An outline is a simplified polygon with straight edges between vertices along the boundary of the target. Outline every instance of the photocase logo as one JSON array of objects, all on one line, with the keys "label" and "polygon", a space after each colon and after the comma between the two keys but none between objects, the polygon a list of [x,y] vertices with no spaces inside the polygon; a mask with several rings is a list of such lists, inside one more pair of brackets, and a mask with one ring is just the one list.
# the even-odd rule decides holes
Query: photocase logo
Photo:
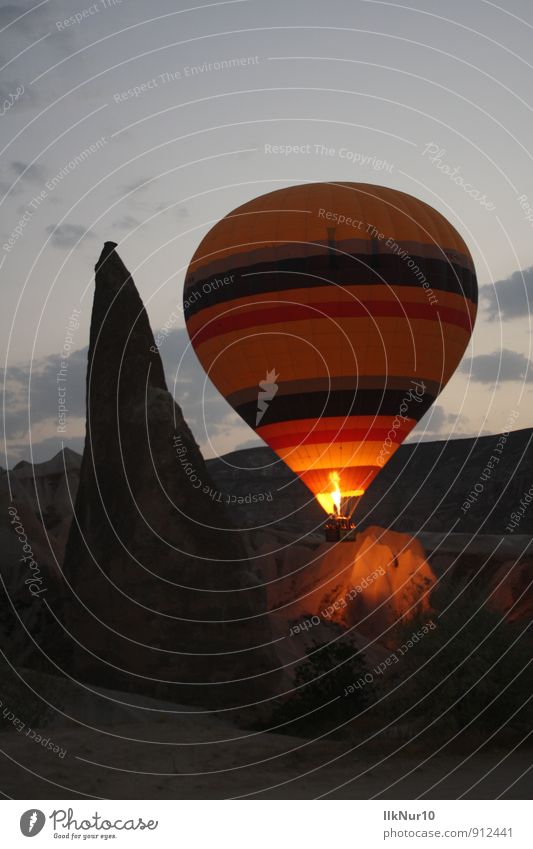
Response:
[{"label": "photocase logo", "polygon": [[46,820],[45,814],[41,810],[35,809],[30,809],[22,814],[20,821],[20,828],[23,835],[29,837],[35,836],[41,831],[45,824]]},{"label": "photocase logo", "polygon": [[256,421],[256,427],[262,419],[268,408],[269,404],[275,396],[278,390],[277,380],[279,376],[279,374],[275,372],[275,368],[270,371],[267,371],[266,378],[259,382],[260,391],[258,393],[258,399]]}]

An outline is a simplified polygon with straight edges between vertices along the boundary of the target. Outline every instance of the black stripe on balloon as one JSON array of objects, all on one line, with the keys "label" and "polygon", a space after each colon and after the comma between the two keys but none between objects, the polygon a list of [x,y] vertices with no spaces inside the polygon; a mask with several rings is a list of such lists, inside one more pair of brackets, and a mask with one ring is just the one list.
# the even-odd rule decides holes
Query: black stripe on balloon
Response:
[{"label": "black stripe on balloon", "polygon": [[251,298],[259,294],[283,295],[286,290],[338,285],[352,291],[357,298],[357,286],[382,285],[384,281],[392,286],[411,286],[431,294],[418,275],[422,274],[438,300],[438,292],[457,293],[477,305],[477,284],[475,274],[462,266],[444,260],[412,256],[414,267],[410,269],[407,263],[390,254],[337,256],[333,267],[330,255],[319,255],[258,264],[237,268],[230,275],[227,271],[191,282],[191,277],[186,283],[187,288],[184,298],[184,314],[186,319],[213,305],[245,297]]},{"label": "black stripe on balloon", "polygon": [[[314,392],[275,396],[270,402],[259,423],[260,426],[301,419],[317,419],[329,417],[344,417],[356,415],[373,416],[401,416],[400,422],[403,423],[403,417],[419,421],[434,401],[435,396],[424,390],[424,385],[422,381],[402,390],[388,390],[384,392],[380,390],[343,390],[328,392]],[[258,412],[257,400],[234,407],[236,411],[252,428],[256,428],[256,420]]]}]

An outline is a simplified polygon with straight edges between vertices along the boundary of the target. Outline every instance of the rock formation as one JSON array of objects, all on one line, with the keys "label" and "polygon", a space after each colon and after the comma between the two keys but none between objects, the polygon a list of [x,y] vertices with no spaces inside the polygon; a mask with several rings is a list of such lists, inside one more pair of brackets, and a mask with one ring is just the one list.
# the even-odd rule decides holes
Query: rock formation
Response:
[{"label": "rock formation", "polygon": [[271,637],[264,596],[249,568],[239,533],[231,524],[223,505],[209,495],[215,489],[200,452],[179,408],[167,389],[162,364],[141,298],[113,243],[107,242],[97,264],[87,372],[87,431],[78,494],[64,561],[64,574],[69,588],[65,622],[75,647],[72,665],[78,676],[117,688],[146,692],[164,698],[214,706],[254,702],[272,691],[277,678],[275,657],[269,646]]},{"label": "rock formation", "polygon": [[378,640],[386,644],[395,625],[403,619],[412,618],[415,613],[425,612],[430,616],[430,593],[436,579],[419,541],[407,535],[370,526],[357,536],[354,542],[341,542],[334,545],[322,544],[314,548],[296,545],[269,556],[266,548],[256,568],[262,572],[267,583],[269,608],[290,623],[306,619],[315,624],[332,622]]},{"label": "rock formation", "polygon": [[72,513],[71,498],[75,497],[78,485],[80,456],[66,448],[49,461],[33,465],[22,460],[10,472],[2,471],[0,475],[0,511],[7,520],[0,529],[0,643],[10,662],[17,666],[30,666],[55,672],[48,664],[47,655],[57,655],[62,642],[63,633],[55,618],[62,616],[63,589],[61,566]]},{"label": "rock formation", "polygon": [[324,512],[311,492],[294,472],[267,446],[233,451],[221,457],[207,460],[207,467],[218,489],[228,493],[228,509],[239,525],[245,528],[272,528],[288,531],[293,536],[316,532],[323,536]]},{"label": "rock formation", "polygon": [[[452,439],[445,441],[409,443],[401,446],[384,467],[358,504],[354,517],[360,526],[375,525],[417,535],[421,532],[463,533],[468,534],[509,534],[508,526],[530,488],[533,459],[533,428],[477,438]],[[277,527],[297,532],[310,531],[323,521],[323,513],[309,497],[307,489],[267,446],[240,450],[224,457],[206,461],[216,484],[237,497],[247,491],[270,491],[273,495],[272,501],[252,504],[234,502],[232,509],[241,517],[244,527],[274,522]],[[513,534],[533,535],[533,504],[523,514]],[[491,456],[496,458],[487,470]]]},{"label": "rock formation", "polygon": [[[360,521],[418,534],[422,531],[447,533],[480,534],[509,534],[508,525],[531,485],[531,468],[533,461],[533,429],[527,428],[506,433],[467,439],[412,443],[400,447],[383,469],[362,498],[356,513]],[[527,535],[533,534],[533,509],[528,509],[513,533]]]},{"label": "rock formation", "polygon": [[63,560],[71,521],[73,504],[78,490],[81,461],[80,455],[66,447],[48,461],[34,464],[24,461],[19,462],[10,473],[11,483],[17,497],[24,500],[28,507],[38,519],[44,530],[53,555],[55,574],[60,575],[59,567]]}]

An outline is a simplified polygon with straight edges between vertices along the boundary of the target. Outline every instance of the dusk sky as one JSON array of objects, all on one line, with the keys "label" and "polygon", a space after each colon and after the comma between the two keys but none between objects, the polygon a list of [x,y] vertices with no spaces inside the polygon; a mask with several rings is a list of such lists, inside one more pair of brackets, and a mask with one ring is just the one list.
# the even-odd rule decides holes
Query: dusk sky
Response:
[{"label": "dusk sky", "polygon": [[[143,298],[154,332],[180,311],[185,270],[199,242],[216,221],[246,200],[277,188],[312,181],[350,181],[382,184],[417,196],[444,214],[462,235],[474,258],[480,289],[480,309],[471,345],[457,373],[409,439],[462,437],[533,425],[530,302],[533,292],[533,70],[533,6],[526,0],[414,1],[412,5],[376,0],[283,1],[241,0],[193,5],[162,0],[149,4],[136,0],[46,0],[35,4],[13,2],[0,7],[2,214],[0,245],[3,303],[1,314],[6,420],[2,465],[12,466],[21,459],[46,460],[64,443],[79,451],[83,447],[85,362],[93,289],[93,269],[104,241],[113,239]],[[204,378],[179,315],[161,349],[168,381],[206,457],[260,442]],[[67,431],[58,433],[56,376],[68,333]],[[72,316],[79,316],[79,327],[67,330]]]}]

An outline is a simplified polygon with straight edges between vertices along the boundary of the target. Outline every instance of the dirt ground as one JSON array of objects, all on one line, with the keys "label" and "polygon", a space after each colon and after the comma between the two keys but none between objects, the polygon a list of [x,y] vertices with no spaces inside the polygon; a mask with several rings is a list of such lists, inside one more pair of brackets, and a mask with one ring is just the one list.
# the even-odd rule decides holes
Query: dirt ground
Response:
[{"label": "dirt ground", "polygon": [[[7,798],[43,799],[70,798],[180,799],[257,798],[313,799],[327,794],[327,798],[494,798],[521,799],[532,797],[532,749],[523,749],[510,753],[511,746],[469,757],[456,753],[432,755],[427,753],[398,751],[402,744],[388,742],[386,748],[377,738],[374,745],[349,751],[350,745],[329,740],[315,742],[279,734],[247,731],[219,718],[194,711],[154,721],[129,721],[93,729],[86,727],[55,727],[44,730],[42,743],[13,730],[0,733],[0,789]],[[52,752],[52,745],[61,749],[59,754]]]}]

